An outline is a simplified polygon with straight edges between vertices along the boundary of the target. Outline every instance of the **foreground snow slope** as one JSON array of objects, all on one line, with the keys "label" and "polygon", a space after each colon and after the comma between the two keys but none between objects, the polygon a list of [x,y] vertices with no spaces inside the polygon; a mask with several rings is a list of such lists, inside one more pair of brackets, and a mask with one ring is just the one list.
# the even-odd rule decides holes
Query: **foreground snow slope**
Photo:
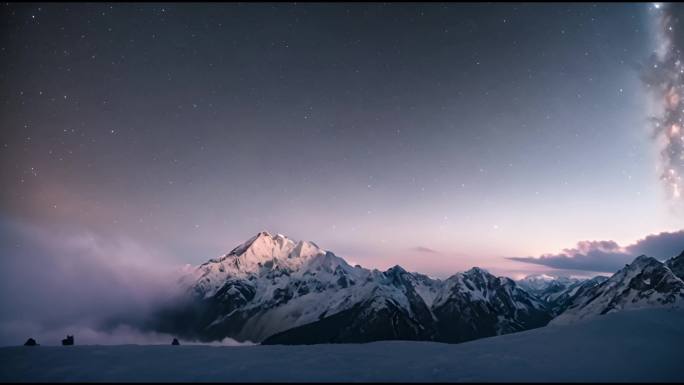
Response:
[{"label": "foreground snow slope", "polygon": [[206,346],[134,346],[14,347],[0,348],[0,381],[643,381],[684,381],[681,359],[684,355],[684,311],[680,309],[649,309],[618,312],[571,325],[552,326],[459,344],[424,342],[391,341],[357,344],[286,346],[212,347]]}]

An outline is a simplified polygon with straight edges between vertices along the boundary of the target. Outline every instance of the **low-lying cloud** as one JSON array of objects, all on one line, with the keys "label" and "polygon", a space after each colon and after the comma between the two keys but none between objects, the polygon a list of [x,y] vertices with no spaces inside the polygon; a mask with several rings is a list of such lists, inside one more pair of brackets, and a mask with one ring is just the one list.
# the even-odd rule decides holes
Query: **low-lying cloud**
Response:
[{"label": "low-lying cloud", "polygon": [[413,248],[410,250],[412,251],[423,253],[438,254],[440,253],[438,251],[427,247],[422,246],[418,246]]},{"label": "low-lying cloud", "polygon": [[678,255],[684,250],[684,229],[676,232],[664,232],[648,236],[630,245],[620,246],[616,241],[581,241],[573,248],[565,249],[556,254],[546,254],[539,257],[511,257],[506,259],[527,263],[547,266],[555,269],[612,273],[623,267],[639,255],[647,255],[662,260]]},{"label": "low-lying cloud", "polygon": [[106,238],[86,230],[24,223],[0,217],[0,309],[0,345],[14,345],[23,343],[28,337],[32,337],[42,344],[59,344],[66,334],[75,334],[77,341],[102,344],[119,343],[170,343],[170,336],[137,331],[133,326],[142,321],[156,309],[157,304],[175,294],[178,287],[177,280],[183,270],[181,266],[174,266],[159,252],[126,238]]}]

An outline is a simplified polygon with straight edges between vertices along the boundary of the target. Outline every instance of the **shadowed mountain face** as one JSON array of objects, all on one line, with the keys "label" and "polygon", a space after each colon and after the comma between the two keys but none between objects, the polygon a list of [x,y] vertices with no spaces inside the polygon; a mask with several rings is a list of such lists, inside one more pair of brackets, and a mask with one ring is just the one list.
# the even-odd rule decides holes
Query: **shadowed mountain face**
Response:
[{"label": "shadowed mountain face", "polygon": [[548,309],[544,303],[516,285],[513,280],[503,277],[496,277],[479,268],[474,268],[464,273],[458,273],[444,281],[443,289],[433,304],[433,311],[437,319],[439,341],[450,342],[458,342],[482,337],[509,333],[528,329],[543,326],[551,319]]},{"label": "shadowed mountain face", "polygon": [[[383,271],[365,269],[359,266],[351,266],[331,252],[321,249],[314,242],[293,241],[282,235],[262,232],[223,256],[198,266],[178,283],[184,287],[185,296],[158,313],[147,326],[155,330],[202,341],[220,340],[227,337],[242,341],[260,342],[264,344],[299,344],[365,342],[381,340],[425,340],[447,342],[459,342],[520,331],[543,326],[567,308],[576,309],[608,282],[606,277],[583,280],[553,279],[545,283],[526,281],[519,284],[508,278],[495,276],[479,268],[456,274],[444,280],[434,279],[421,274],[408,272],[399,266]],[[655,260],[678,282],[660,289],[667,291],[683,283],[663,264]],[[647,290],[642,286],[635,286],[635,290]],[[639,262],[634,268],[642,268]]]},{"label": "shadowed mountain face", "polygon": [[684,303],[684,282],[681,277],[678,277],[670,267],[681,267],[682,254],[663,263],[653,258],[642,255],[629,264],[602,283],[591,288],[575,298],[565,311],[553,320],[553,324],[561,324],[572,323],[583,319],[624,310],[658,307],[681,307]]},{"label": "shadowed mountain face", "polygon": [[585,292],[602,283],[608,279],[608,277],[602,276],[597,276],[590,279],[580,279],[564,277],[555,277],[541,274],[529,276],[517,282],[519,286],[545,302],[553,316],[557,316],[566,310],[578,297],[582,296]]},{"label": "shadowed mountain face", "polygon": [[416,276],[396,266],[383,274],[392,278],[391,283],[405,296],[408,307],[402,306],[401,302],[386,297],[376,296],[348,310],[313,323],[279,333],[266,339],[263,344],[333,343],[338,342],[364,342],[389,339],[416,340],[431,340],[445,342],[459,342],[523,330],[545,325],[551,318],[541,302],[520,288],[509,278],[498,278],[481,269],[475,268],[463,273],[459,273],[444,281],[430,282],[437,288],[435,298],[425,302],[415,288],[427,281],[416,282]]},{"label": "shadowed mountain face", "polygon": [[551,318],[544,303],[520,288],[510,279],[496,277],[479,268],[455,275],[445,280],[433,279],[421,274],[407,272],[399,266],[383,271],[365,269],[359,266],[352,267],[342,259],[310,242],[295,242],[279,234],[273,235],[263,232],[223,256],[201,265],[181,280],[187,296],[162,311],[148,326],[153,329],[203,341],[219,340],[228,337],[241,341],[247,340],[268,343],[362,342],[388,339],[448,341],[455,342],[544,326]]},{"label": "shadowed mountain face", "polygon": [[670,259],[665,263],[675,275],[684,281],[684,251],[676,257]]}]

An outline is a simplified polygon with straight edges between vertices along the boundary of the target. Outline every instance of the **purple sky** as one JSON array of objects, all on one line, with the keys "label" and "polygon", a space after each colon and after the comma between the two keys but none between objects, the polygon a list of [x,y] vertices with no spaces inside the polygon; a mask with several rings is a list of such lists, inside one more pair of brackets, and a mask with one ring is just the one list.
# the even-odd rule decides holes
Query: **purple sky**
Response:
[{"label": "purple sky", "polygon": [[536,272],[583,276],[614,271],[641,252],[663,259],[681,252],[684,223],[681,189],[684,155],[678,95],[682,85],[677,48],[683,43],[678,8],[645,4],[548,4],[544,5],[402,4],[109,4],[2,4],[0,44],[0,177],[0,264],[1,305],[22,316],[0,319],[6,325],[49,313],[53,325],[65,324],[105,302],[114,313],[132,306],[142,310],[167,290],[181,267],[222,255],[260,231],[284,234],[296,240],[310,240],[355,264],[382,269],[395,265],[443,278],[476,265],[515,278]]}]

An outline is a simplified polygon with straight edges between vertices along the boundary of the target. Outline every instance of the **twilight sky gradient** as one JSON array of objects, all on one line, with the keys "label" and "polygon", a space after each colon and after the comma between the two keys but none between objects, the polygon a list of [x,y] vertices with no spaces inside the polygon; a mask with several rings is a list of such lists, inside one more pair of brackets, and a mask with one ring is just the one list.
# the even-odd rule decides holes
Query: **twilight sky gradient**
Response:
[{"label": "twilight sky gradient", "polygon": [[663,167],[684,167],[665,164],[648,118],[663,107],[647,88],[641,76],[653,53],[664,49],[658,23],[667,9],[649,4],[451,5],[373,4],[6,4],[1,5],[0,64],[0,173],[0,219],[3,274],[22,277],[21,263],[72,258],[76,247],[83,258],[130,261],[139,264],[197,264],[228,251],[261,230],[283,233],[294,239],[309,239],[354,263],[383,269],[396,264],[442,278],[477,264],[495,273],[515,276],[560,268],[571,274],[577,266],[525,262],[526,257],[559,252],[583,241],[613,241],[620,253],[649,235],[684,229],[681,201],[661,179]]}]

